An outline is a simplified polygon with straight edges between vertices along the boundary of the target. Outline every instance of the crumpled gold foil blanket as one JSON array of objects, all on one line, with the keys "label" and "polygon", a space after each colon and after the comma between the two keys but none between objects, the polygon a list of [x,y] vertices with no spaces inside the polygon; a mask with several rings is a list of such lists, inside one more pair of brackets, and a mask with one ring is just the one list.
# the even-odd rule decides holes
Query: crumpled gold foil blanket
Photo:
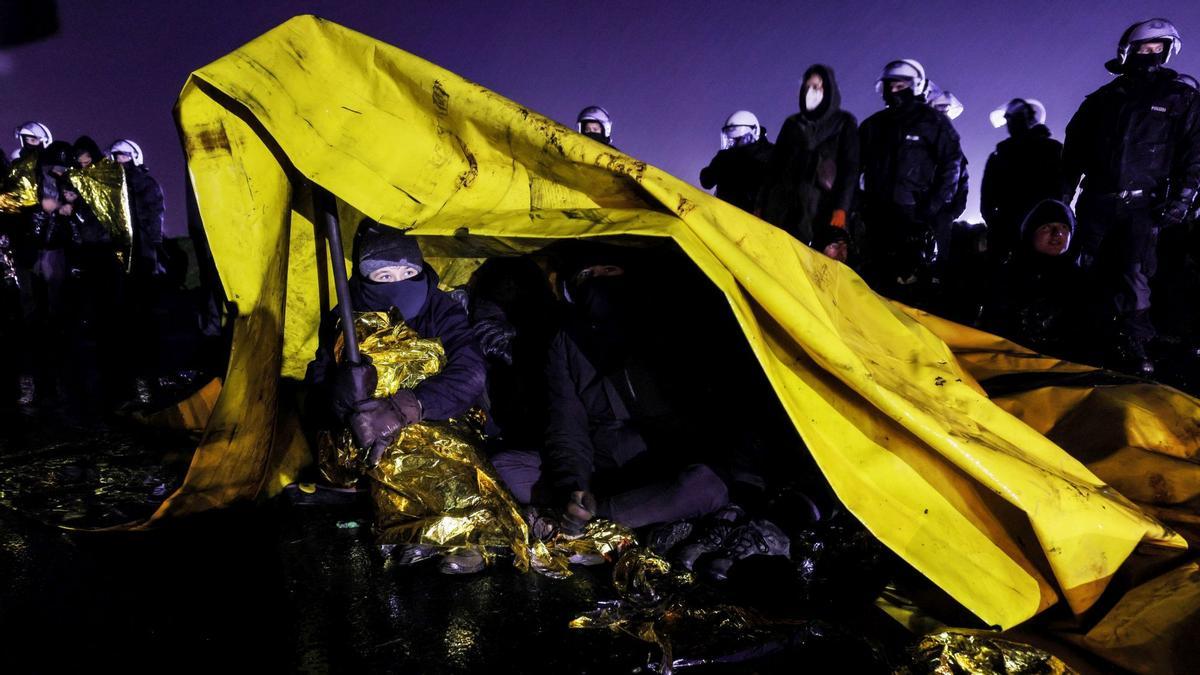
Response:
[{"label": "crumpled gold foil blanket", "polygon": [[659,670],[665,673],[684,667],[719,661],[722,654],[774,640],[780,640],[806,622],[768,618],[751,609],[716,601],[704,595],[704,587],[695,585],[694,576],[689,572],[673,569],[669,562],[646,548],[634,547],[622,554],[613,570],[613,583],[620,600],[599,603],[597,609],[576,618],[569,624],[571,628],[605,629],[627,634],[660,647],[662,654]]},{"label": "crumpled gold foil blanket", "polygon": [[976,675],[1072,675],[1077,672],[1056,657],[1036,647],[999,638],[994,632],[963,629],[954,629],[926,635],[913,650],[913,664],[906,672],[911,675]]},{"label": "crumpled gold foil blanket", "polygon": [[132,242],[132,223],[128,192],[124,172],[120,164],[108,158],[104,158],[85,169],[70,169],[65,176],[102,225],[108,230],[119,260],[124,264],[129,265]]},{"label": "crumpled gold foil blanket", "polygon": [[[565,564],[556,562],[542,542],[533,540],[516,503],[481,454],[483,413],[476,410],[457,420],[417,422],[401,430],[376,467],[364,472],[362,454],[347,431],[320,440],[319,459],[326,478],[337,484],[353,484],[362,474],[371,479],[371,493],[376,509],[376,533],[379,544],[419,544],[439,547],[504,548],[512,549],[517,569],[565,570]],[[380,311],[357,314],[354,322],[362,353],[370,357],[379,375],[376,397],[394,394],[399,388],[410,388],[442,369],[446,358],[440,340],[422,338],[399,318]],[[342,344],[339,339],[334,352],[340,355]]]},{"label": "crumpled gold foil blanket", "polygon": [[0,183],[0,214],[16,214],[25,208],[37,205],[39,201],[38,189],[39,185],[39,176],[35,156],[29,156],[16,161],[10,166],[7,174]]},{"label": "crumpled gold foil blanket", "polygon": [[588,522],[581,535],[571,536],[558,532],[546,544],[553,556],[567,560],[574,556],[601,556],[610,562],[615,562],[623,552],[637,543],[634,533],[630,528],[615,522],[599,518],[595,518]]}]

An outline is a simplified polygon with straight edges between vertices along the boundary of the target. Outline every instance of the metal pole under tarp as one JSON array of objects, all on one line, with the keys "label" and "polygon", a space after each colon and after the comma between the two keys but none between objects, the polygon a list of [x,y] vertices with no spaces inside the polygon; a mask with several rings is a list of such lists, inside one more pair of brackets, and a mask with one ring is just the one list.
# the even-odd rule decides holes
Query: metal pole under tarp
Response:
[{"label": "metal pole under tarp", "polygon": [[315,210],[323,226],[328,243],[333,273],[338,312],[344,339],[344,348],[343,353],[350,364],[359,364],[361,360],[354,324],[344,252],[335,197],[319,185],[312,184]]}]

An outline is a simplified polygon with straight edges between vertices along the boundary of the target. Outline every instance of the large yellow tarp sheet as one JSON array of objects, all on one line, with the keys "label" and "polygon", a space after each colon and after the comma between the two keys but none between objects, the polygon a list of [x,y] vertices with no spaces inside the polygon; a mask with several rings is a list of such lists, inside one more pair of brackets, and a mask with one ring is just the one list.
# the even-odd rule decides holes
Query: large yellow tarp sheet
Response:
[{"label": "large yellow tarp sheet", "polygon": [[537,248],[551,239],[626,235],[671,238],[722,291],[796,427],[842,501],[879,539],[990,625],[1013,626],[1063,597],[1078,612],[1090,606],[1120,565],[1140,543],[1183,547],[1181,538],[1148,516],[1046,437],[988,399],[941,339],[904,311],[872,293],[852,271],[815,253],[784,233],[643,162],[580,136],[531,110],[396,48],[318,18],[299,16],[191,75],[180,97],[177,113],[197,201],[225,290],[238,308],[230,370],[185,485],[161,508],[158,519],[277,491],[307,458],[278,376],[299,378],[314,349],[319,316],[329,299],[328,280],[312,223],[310,182],[329,190],[340,202],[347,241],[361,213],[420,236],[428,254],[462,259]]}]

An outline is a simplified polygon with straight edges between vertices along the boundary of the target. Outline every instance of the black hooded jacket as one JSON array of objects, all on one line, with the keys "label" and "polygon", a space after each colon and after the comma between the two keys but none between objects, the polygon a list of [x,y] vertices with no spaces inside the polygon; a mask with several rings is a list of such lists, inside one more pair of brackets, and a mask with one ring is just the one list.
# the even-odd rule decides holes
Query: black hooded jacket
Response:
[{"label": "black hooded jacket", "polygon": [[804,82],[813,74],[819,75],[824,83],[824,98],[814,111],[805,111],[800,100],[801,111],[787,118],[782,126],[768,165],[765,185],[759,199],[759,209],[763,219],[789,232],[806,243],[811,243],[815,226],[827,224],[834,210],[850,210],[859,172],[858,120],[851,114],[841,109],[840,91],[832,68],[819,64],[811,67],[804,74]]},{"label": "black hooded jacket", "polygon": [[860,135],[864,196],[868,210],[899,211],[914,222],[930,224],[953,204],[959,188],[962,154],[959,137],[947,117],[916,97],[874,113],[861,124]]},{"label": "black hooded jacket", "polygon": [[1082,304],[1083,293],[1082,274],[1072,249],[1059,256],[1047,256],[1036,251],[1033,246],[1033,235],[1041,225],[1053,222],[1066,223],[1073,235],[1075,231],[1075,216],[1067,205],[1057,200],[1047,199],[1037,204],[1030,212],[1021,227],[1019,245],[1013,256],[1000,267],[996,281],[992,284],[989,300],[984,306],[983,325],[985,329],[1042,352],[1066,357],[1077,341],[1075,332],[1082,323],[1077,313]]},{"label": "black hooded jacket", "polygon": [[[428,291],[427,300],[407,324],[422,337],[440,339],[445,350],[446,362],[441,372],[424,380],[413,389],[422,406],[424,419],[442,420],[461,415],[480,401],[484,393],[486,372],[482,354],[462,306],[448,294],[438,289],[438,276],[427,265],[423,275],[400,283],[426,283]],[[335,308],[324,318],[320,331],[320,343],[314,361],[310,362],[305,379],[317,397],[321,397],[336,365],[333,349],[337,336],[337,313]],[[354,311],[388,311],[392,307],[365,302],[361,287],[363,283],[356,272],[349,286]],[[320,406],[308,405],[309,410],[324,409]]]},{"label": "black hooded jacket", "polygon": [[707,167],[701,170],[700,177],[701,186],[707,189],[716,188],[715,196],[748,212],[753,211],[758,194],[762,187],[767,165],[773,147],[764,134],[755,142],[720,150]]},{"label": "black hooded jacket", "polygon": [[1051,138],[1050,130],[1044,125],[1038,124],[1024,133],[1001,141],[986,162],[981,189],[981,208],[983,216],[988,225],[989,249],[1003,257],[1015,250],[1020,240],[1020,226],[1033,207],[1044,199],[1059,199],[1061,188],[1061,172],[1062,144]]},{"label": "black hooded jacket", "polygon": [[1122,75],[1086,97],[1067,127],[1063,152],[1063,177],[1062,194],[1068,199],[1072,197],[1082,175],[1084,196],[1098,196],[1142,189],[1157,196],[1157,202],[1169,202],[1200,188],[1200,93],[1178,80],[1176,72],[1165,67],[1148,74]]},{"label": "black hooded jacket", "polygon": [[164,207],[163,193],[159,184],[150,174],[146,166],[135,166],[131,161],[124,164],[133,230],[133,253],[132,272],[136,275],[153,276],[159,267],[159,256],[163,243]]}]

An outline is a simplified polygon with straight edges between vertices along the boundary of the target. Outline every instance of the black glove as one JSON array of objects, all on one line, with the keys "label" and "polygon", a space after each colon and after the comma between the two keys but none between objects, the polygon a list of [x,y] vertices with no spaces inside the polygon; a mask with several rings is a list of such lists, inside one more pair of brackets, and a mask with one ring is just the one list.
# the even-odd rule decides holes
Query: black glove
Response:
[{"label": "black glove", "polygon": [[404,427],[421,420],[421,404],[411,390],[401,390],[387,399],[369,399],[357,403],[350,417],[349,428],[356,444],[368,453],[366,464],[369,469],[377,466],[387,448]]},{"label": "black glove", "polygon": [[389,398],[391,404],[404,421],[405,425],[416,423],[423,419],[423,407],[413,390],[401,389]]},{"label": "black glove", "polygon": [[377,384],[378,374],[369,357],[363,354],[359,364],[342,363],[335,371],[330,390],[331,411],[339,421],[346,422],[358,403],[366,401],[373,397]]}]

